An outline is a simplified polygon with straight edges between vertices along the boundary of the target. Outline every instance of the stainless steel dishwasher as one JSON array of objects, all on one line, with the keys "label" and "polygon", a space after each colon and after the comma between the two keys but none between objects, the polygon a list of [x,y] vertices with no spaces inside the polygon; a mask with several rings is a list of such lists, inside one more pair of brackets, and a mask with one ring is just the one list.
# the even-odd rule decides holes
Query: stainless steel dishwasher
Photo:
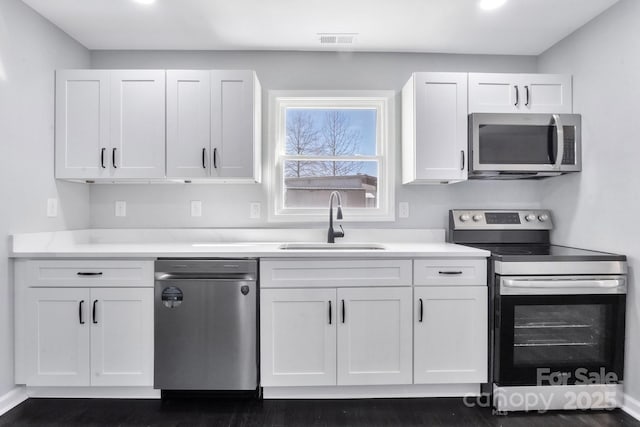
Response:
[{"label": "stainless steel dishwasher", "polygon": [[214,259],[208,260],[160,259],[155,262],[155,347],[154,388],[163,390],[218,391],[256,391],[258,383],[257,332],[257,261],[253,259]]}]

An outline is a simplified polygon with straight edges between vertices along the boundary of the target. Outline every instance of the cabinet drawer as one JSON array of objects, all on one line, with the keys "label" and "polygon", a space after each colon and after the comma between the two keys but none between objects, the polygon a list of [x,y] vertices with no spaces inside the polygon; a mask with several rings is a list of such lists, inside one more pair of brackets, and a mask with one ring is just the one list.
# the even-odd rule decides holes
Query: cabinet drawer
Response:
[{"label": "cabinet drawer", "polygon": [[483,286],[487,285],[487,274],[486,259],[416,259],[414,262],[414,284],[425,286],[459,285],[470,286],[476,285]]},{"label": "cabinet drawer", "polygon": [[412,275],[412,260],[320,260],[296,259],[294,260],[265,260],[261,261],[260,279],[262,288],[320,287],[394,286],[410,286]]},{"label": "cabinet drawer", "polygon": [[90,287],[94,286],[125,287],[153,287],[153,261],[148,260],[144,261],[90,260],[38,260],[36,261],[29,261],[26,270],[26,286],[31,287]]}]

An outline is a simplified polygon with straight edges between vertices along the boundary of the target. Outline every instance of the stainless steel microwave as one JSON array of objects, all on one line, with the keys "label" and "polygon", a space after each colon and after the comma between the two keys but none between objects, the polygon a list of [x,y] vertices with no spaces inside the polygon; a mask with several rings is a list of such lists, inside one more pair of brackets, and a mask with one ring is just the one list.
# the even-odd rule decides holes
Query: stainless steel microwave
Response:
[{"label": "stainless steel microwave", "polygon": [[548,177],[581,170],[581,116],[577,114],[509,114],[475,113],[469,115],[469,179],[512,179]]}]

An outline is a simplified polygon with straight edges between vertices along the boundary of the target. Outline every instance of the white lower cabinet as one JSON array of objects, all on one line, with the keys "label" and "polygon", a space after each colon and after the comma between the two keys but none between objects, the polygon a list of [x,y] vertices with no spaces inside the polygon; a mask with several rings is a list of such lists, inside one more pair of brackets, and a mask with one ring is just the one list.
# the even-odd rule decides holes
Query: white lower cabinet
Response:
[{"label": "white lower cabinet", "polygon": [[262,289],[260,298],[261,352],[261,386],[336,385],[336,289]]},{"label": "white lower cabinet", "polygon": [[488,345],[487,312],[487,286],[427,286],[414,288],[414,384],[463,383],[482,383],[487,381],[488,369],[487,361]]},{"label": "white lower cabinet", "polygon": [[410,384],[412,380],[411,347],[411,287],[398,287],[392,288],[266,289],[261,291],[261,383],[263,387],[280,386],[359,385]]},{"label": "white lower cabinet", "polygon": [[29,288],[26,293],[25,340],[24,349],[27,386],[151,386],[153,382],[153,288],[45,288]]},{"label": "white lower cabinet", "polygon": [[412,380],[411,287],[399,287],[397,288],[341,288],[337,290],[339,307],[338,338],[338,385],[371,385],[394,384],[411,384]]}]

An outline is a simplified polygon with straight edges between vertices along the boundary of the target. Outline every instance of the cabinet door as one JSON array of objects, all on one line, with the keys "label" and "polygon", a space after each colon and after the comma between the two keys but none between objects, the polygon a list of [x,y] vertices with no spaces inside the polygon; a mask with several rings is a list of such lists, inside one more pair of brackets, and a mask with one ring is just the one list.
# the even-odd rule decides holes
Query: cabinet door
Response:
[{"label": "cabinet door", "polygon": [[56,118],[55,141],[55,178],[70,179],[89,179],[100,178],[108,176],[107,152],[110,146],[109,137],[109,75],[107,71],[91,70],[61,70],[56,73]]},{"label": "cabinet door", "polygon": [[108,157],[112,167],[114,178],[161,178],[165,176],[165,72],[154,70],[120,70],[111,72],[110,96],[111,110],[111,152]]},{"label": "cabinet door", "polygon": [[414,383],[419,384],[448,383],[482,383],[487,381],[487,354],[488,350],[487,309],[487,286],[472,286],[470,287],[414,287],[415,316],[414,329]]},{"label": "cabinet door", "polygon": [[524,95],[523,101],[524,112],[537,113],[572,113],[572,80],[570,75],[540,74],[524,74],[519,76],[519,83]]},{"label": "cabinet door", "polygon": [[27,294],[27,323],[25,329],[26,336],[22,338],[28,341],[25,353],[28,360],[26,364],[28,372],[26,382],[28,386],[88,386],[90,378],[89,353],[90,322],[89,303],[90,296],[88,289],[44,288],[29,288]]},{"label": "cabinet door", "polygon": [[336,329],[337,313],[335,289],[267,289],[261,291],[260,307],[261,343],[261,386],[305,386],[336,385]]},{"label": "cabinet door", "polygon": [[91,290],[91,315],[89,321],[91,325],[91,386],[153,386],[153,288],[96,288]]},{"label": "cabinet door", "polygon": [[210,110],[211,106],[210,93],[210,72],[193,70],[168,70],[167,75],[167,176],[173,178],[203,178],[209,176],[211,164],[210,129]]},{"label": "cabinet door", "polygon": [[519,81],[516,74],[482,73],[470,73],[468,76],[468,91],[469,113],[510,113],[521,112],[524,102],[524,94],[519,86]]},{"label": "cabinet door", "polygon": [[259,97],[255,93],[260,90],[254,71],[222,70],[224,71],[211,71],[211,137],[213,153],[213,163],[212,176],[228,178],[248,178],[259,180],[254,174],[256,161],[259,161],[255,148],[259,137],[256,131],[256,127],[259,122],[256,118],[254,109],[259,109]]},{"label": "cabinet door", "polygon": [[415,73],[415,165],[417,181],[461,181],[467,178],[466,158],[468,134],[467,127],[467,75],[463,73]]},{"label": "cabinet door", "polygon": [[411,384],[412,380],[411,287],[404,288],[338,288],[338,385],[349,385]]}]

